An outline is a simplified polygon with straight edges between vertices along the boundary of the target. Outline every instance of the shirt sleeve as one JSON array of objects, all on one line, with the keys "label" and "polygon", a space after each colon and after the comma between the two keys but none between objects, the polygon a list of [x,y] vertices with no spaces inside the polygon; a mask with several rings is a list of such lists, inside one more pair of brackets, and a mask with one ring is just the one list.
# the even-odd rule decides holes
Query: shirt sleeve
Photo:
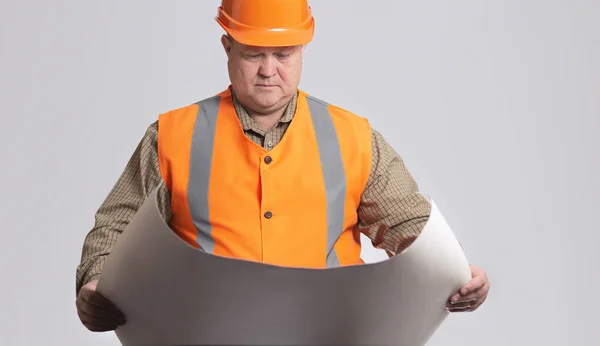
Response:
[{"label": "shirt sleeve", "polygon": [[158,123],[155,122],[149,126],[128,162],[123,172],[95,214],[95,224],[88,233],[84,240],[80,262],[76,270],[76,295],[82,286],[94,279],[98,279],[101,273],[104,262],[111,251],[118,238],[149,194],[157,188],[159,209],[166,221],[171,218],[169,192],[161,177],[158,160]]},{"label": "shirt sleeve", "polygon": [[431,210],[431,205],[418,189],[418,185],[404,164],[403,160],[400,156],[385,140],[379,132],[372,130],[372,165],[370,175],[358,209],[358,229],[371,240],[374,247],[385,251],[390,255],[398,254],[410,245],[418,236],[428,220]]}]

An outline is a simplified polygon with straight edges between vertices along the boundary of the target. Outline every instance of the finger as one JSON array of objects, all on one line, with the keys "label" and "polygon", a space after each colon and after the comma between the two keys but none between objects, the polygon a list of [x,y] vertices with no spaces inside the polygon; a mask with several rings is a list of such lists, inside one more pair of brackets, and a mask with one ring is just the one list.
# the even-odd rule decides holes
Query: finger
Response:
[{"label": "finger", "polygon": [[92,305],[81,299],[76,302],[76,304],[78,311],[81,311],[88,315],[96,317],[112,319],[118,320],[121,319],[126,319],[123,313],[117,310],[100,308],[96,306]]},{"label": "finger", "polygon": [[104,326],[107,325],[122,325],[126,322],[124,318],[119,316],[101,316],[88,313],[83,310],[78,310],[78,314],[82,322],[86,322],[91,324]]},{"label": "finger", "polygon": [[464,301],[453,304],[448,304],[446,308],[448,312],[469,312],[477,310],[486,300],[487,298],[487,293],[486,293],[479,299],[477,299],[469,301]]},{"label": "finger", "polygon": [[82,299],[89,304],[105,310],[112,310],[119,311],[116,305],[96,291],[87,291],[82,294]]},{"label": "finger", "polygon": [[464,295],[457,294],[453,296],[450,300],[451,305],[452,304],[464,301],[469,301],[473,300],[480,299],[487,293],[489,286],[487,283],[485,283],[475,291],[463,296]]},{"label": "finger", "polygon": [[475,276],[460,289],[459,294],[463,296],[467,295],[468,294],[477,290],[485,284],[486,280],[481,276]]},{"label": "finger", "polygon": [[474,311],[474,308],[454,308],[450,309],[447,309],[448,312],[453,313],[463,313],[470,312]]},{"label": "finger", "polygon": [[476,299],[472,299],[470,300],[455,302],[451,302],[446,305],[448,307],[446,308],[455,309],[463,309],[468,308],[472,306],[478,302],[478,300]]},{"label": "finger", "polygon": [[124,314],[119,310],[112,306],[105,307],[105,306],[92,305],[87,301],[82,298],[77,300],[76,304],[77,308],[82,310],[91,315],[95,315],[108,317],[113,316],[120,316],[124,317]]},{"label": "finger", "polygon": [[115,330],[118,326],[117,325],[105,326],[101,326],[92,324],[85,322],[82,324],[89,330],[93,332],[103,332]]},{"label": "finger", "polygon": [[464,302],[466,303],[462,303],[455,305],[450,306],[452,307],[447,307],[447,311],[452,312],[450,313],[461,312],[470,312],[476,310],[481,304],[481,302],[477,301],[472,301],[471,304]]},{"label": "finger", "polygon": [[126,323],[126,319],[122,316],[108,315],[104,315],[92,314],[82,310],[79,310],[78,313],[79,316],[82,321],[87,321],[91,323],[98,324],[116,324],[121,325]]},{"label": "finger", "polygon": [[123,312],[114,304],[107,299],[102,296],[98,293],[94,292],[90,292],[89,294],[83,294],[79,302],[82,307],[89,313],[93,315],[99,314],[103,315],[114,316],[120,316],[124,317]]}]

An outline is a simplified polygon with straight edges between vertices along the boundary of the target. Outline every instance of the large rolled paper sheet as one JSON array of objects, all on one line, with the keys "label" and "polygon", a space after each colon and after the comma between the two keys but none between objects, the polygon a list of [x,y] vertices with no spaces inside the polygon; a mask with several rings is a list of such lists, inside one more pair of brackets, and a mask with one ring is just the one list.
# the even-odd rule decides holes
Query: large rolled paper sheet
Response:
[{"label": "large rolled paper sheet", "polygon": [[421,235],[402,253],[384,261],[362,265],[327,269],[290,268],[216,256],[196,250],[179,239],[160,216],[156,202],[156,196],[153,192],[144,203],[120,238],[105,264],[97,288],[100,293],[115,303],[127,315],[127,323],[114,331],[123,346],[159,345],[425,345],[448,315],[445,306],[447,299],[471,278],[468,263],[459,243],[433,201],[431,215]]}]

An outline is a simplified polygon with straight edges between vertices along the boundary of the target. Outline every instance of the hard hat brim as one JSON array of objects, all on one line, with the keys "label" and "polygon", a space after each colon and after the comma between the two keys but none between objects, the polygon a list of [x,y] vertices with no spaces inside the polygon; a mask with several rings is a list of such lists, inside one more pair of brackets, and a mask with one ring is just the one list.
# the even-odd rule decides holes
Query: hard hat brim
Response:
[{"label": "hard hat brim", "polygon": [[217,18],[215,18],[219,25],[234,39],[238,42],[250,46],[269,47],[304,45],[310,42],[314,35],[314,19],[311,15],[305,22],[298,26],[291,28],[271,28],[253,27],[236,22],[231,18],[220,8]]}]

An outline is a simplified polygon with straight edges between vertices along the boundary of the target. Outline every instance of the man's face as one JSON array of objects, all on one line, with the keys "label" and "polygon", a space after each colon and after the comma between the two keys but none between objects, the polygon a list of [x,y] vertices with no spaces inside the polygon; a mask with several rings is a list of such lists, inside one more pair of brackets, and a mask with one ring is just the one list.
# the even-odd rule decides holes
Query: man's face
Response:
[{"label": "man's face", "polygon": [[228,70],[231,83],[237,97],[244,106],[259,114],[268,114],[276,111],[285,106],[297,91],[301,75],[303,46],[275,47],[261,47],[247,46],[233,40],[224,35],[221,41],[228,56]]}]

